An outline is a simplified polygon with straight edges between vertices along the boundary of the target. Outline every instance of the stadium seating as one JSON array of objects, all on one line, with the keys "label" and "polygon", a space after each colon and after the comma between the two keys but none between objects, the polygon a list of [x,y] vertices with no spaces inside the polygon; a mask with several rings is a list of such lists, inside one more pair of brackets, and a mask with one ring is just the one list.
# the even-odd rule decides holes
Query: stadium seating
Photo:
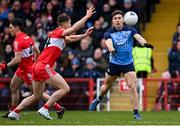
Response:
[{"label": "stadium seating", "polygon": [[[157,74],[156,74],[152,76],[157,77],[159,78],[162,72],[166,70],[168,65],[167,56],[168,52],[168,48],[170,48],[172,43],[172,34],[174,33],[176,26],[176,25],[178,22],[180,10],[180,1],[178,0],[161,0],[161,3],[156,6],[156,11],[153,15],[152,17],[152,21],[146,26],[146,30],[143,34],[146,39],[151,43],[154,45],[155,49],[153,53],[155,64],[155,69],[156,67],[158,71]],[[153,106],[156,94],[158,84],[154,84],[153,85],[149,85],[148,89],[149,89],[148,95],[151,96],[150,100],[148,103],[150,104],[148,104],[150,108]]]}]

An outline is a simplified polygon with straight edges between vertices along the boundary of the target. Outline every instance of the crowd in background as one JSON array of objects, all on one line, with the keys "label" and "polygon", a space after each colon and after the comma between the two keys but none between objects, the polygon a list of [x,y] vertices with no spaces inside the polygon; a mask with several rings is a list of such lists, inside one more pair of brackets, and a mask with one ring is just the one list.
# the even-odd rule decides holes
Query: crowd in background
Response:
[{"label": "crowd in background", "polygon": [[[124,13],[130,10],[136,12],[139,18],[138,23],[134,26],[140,34],[142,30],[145,30],[145,24],[151,21],[151,16],[155,9],[155,4],[161,2],[158,0],[1,0],[0,7],[0,62],[10,62],[14,56],[13,47],[12,45],[14,38],[10,35],[8,30],[9,24],[14,18],[21,18],[24,22],[25,29],[24,30],[26,34],[33,38],[35,42],[37,47],[42,51],[44,47],[47,37],[48,32],[56,28],[57,27],[56,20],[59,14],[65,13],[71,17],[71,23],[73,24],[84,16],[86,12],[86,8],[92,3],[96,6],[96,12],[92,18],[86,22],[83,27],[76,33],[79,34],[84,33],[87,28],[94,26],[94,30],[91,36],[85,38],[76,43],[72,43],[68,45],[64,50],[62,56],[58,60],[55,65],[55,70],[59,73],[64,77],[73,77],[94,78],[94,80],[99,77],[104,77],[105,72],[107,67],[108,59],[109,54],[105,44],[105,40],[103,37],[104,32],[111,26],[111,14],[113,11],[118,9],[123,11]],[[17,67],[17,66],[6,69],[6,71],[0,71],[0,77],[12,77]],[[169,52],[173,54],[173,51],[177,52],[176,44],[179,39],[179,35],[180,31],[177,31],[173,38],[174,48]],[[6,86],[1,86],[6,90],[0,91],[1,95],[9,95],[9,90],[7,90]],[[22,87],[22,95],[27,96],[23,92],[27,92],[26,87]],[[171,62],[169,69],[174,68]],[[173,60],[171,55],[168,60]]]},{"label": "crowd in background", "polygon": [[[3,62],[3,61],[8,62],[14,57],[13,49],[12,45],[14,38],[10,36],[8,29],[9,24],[15,17],[23,19],[25,26],[25,31],[28,35],[32,37],[41,51],[43,49],[47,36],[48,32],[52,30],[57,27],[56,21],[57,17],[60,13],[64,13],[68,14],[71,18],[72,24],[82,18],[86,14],[86,9],[90,3],[94,4],[96,8],[96,12],[94,16],[89,20],[87,22],[81,30],[79,30],[77,34],[83,33],[89,27],[94,26],[94,30],[91,36],[86,37],[79,42],[73,44],[67,45],[67,48],[63,51],[63,55],[57,62],[55,69],[65,77],[94,77],[92,78],[102,77],[104,74],[106,69],[108,58],[108,52],[105,45],[103,37],[104,32],[107,28],[111,27],[111,14],[114,10],[119,9],[125,12],[132,10],[136,12],[140,19],[138,23],[135,27],[140,33],[141,29],[141,24],[147,22],[151,21],[151,14],[155,5],[156,0],[106,0],[56,0],[31,0],[33,1],[25,0],[22,1],[18,0],[13,1],[9,0],[2,0],[0,6],[1,6],[0,15],[0,53],[4,55],[0,55],[0,61]],[[2,74],[6,77],[11,77],[16,68],[10,68]]]},{"label": "crowd in background", "polygon": [[[169,49],[168,56],[168,67],[166,71],[162,73],[162,77],[163,79],[167,79],[174,78],[172,79],[179,78],[180,78],[180,23],[178,23],[176,27],[176,30],[174,34],[173,32],[171,48]],[[179,107],[176,105],[180,104],[180,82],[174,81],[168,81],[168,86],[167,84],[168,92],[168,97],[169,109],[176,109]],[[156,103],[155,110],[160,110],[165,108],[165,106],[163,104],[165,96],[165,87],[164,89],[165,82],[161,82],[159,85],[158,94],[156,99]]]}]

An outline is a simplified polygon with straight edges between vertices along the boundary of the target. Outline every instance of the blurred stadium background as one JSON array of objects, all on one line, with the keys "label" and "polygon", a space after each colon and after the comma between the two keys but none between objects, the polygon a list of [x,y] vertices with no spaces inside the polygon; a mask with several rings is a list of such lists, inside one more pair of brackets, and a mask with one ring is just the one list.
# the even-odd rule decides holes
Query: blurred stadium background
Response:
[{"label": "blurred stadium background", "polygon": [[[111,14],[114,10],[119,9],[125,12],[130,11],[135,11],[139,17],[139,21],[134,27],[155,47],[153,51],[152,70],[147,78],[140,78],[138,82],[139,88],[140,97],[142,101],[140,106],[142,111],[180,111],[180,47],[178,47],[180,40],[180,0],[1,0],[0,5],[0,62],[9,62],[14,56],[12,44],[14,39],[9,35],[8,27],[9,23],[16,17],[23,19],[25,26],[25,32],[33,38],[40,50],[42,50],[49,31],[53,30],[56,26],[56,18],[61,13],[66,13],[72,18],[72,24],[81,18],[85,14],[87,6],[92,2],[96,8],[96,13],[84,26],[78,33],[83,33],[87,27],[95,26],[95,29],[91,36],[86,37],[79,42],[69,45],[65,49],[62,56],[56,63],[56,71],[65,77],[71,88],[70,93],[59,102],[61,105],[65,106],[67,110],[88,110],[88,105],[98,93],[97,90],[98,78],[103,78],[106,70],[108,59],[108,52],[105,46],[103,36],[104,31],[111,26],[110,21]],[[118,111],[131,111],[130,102],[128,96],[128,90],[123,81],[117,81],[113,88],[109,94],[110,98],[106,97],[103,104],[99,107],[101,111]],[[9,86],[11,78],[16,70],[17,66],[0,72],[0,111],[8,111],[8,107],[10,104],[10,90]],[[22,85],[20,92],[21,96],[21,100],[31,94],[26,86]],[[41,100],[38,104],[26,109],[29,110],[36,110],[45,102]],[[50,94],[55,90],[51,87],[47,85],[46,92]],[[172,112],[169,116],[178,114],[180,113]],[[179,122],[174,124],[180,124],[178,118],[175,122]],[[70,111],[69,116],[73,115]],[[110,109],[106,109],[108,105]],[[153,113],[149,114],[153,117]],[[71,123],[75,125],[79,123]],[[7,124],[6,119],[4,124]]]}]

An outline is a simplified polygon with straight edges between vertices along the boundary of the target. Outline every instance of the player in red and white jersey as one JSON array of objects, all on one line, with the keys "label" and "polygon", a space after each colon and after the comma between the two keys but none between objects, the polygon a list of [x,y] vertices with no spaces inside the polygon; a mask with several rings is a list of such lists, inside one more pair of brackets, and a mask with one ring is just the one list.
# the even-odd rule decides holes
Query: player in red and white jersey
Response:
[{"label": "player in red and white jersey", "polygon": [[[15,19],[10,23],[9,28],[9,30],[12,36],[15,36],[15,39],[13,43],[14,50],[15,56],[9,63],[0,64],[0,69],[5,69],[8,67],[14,66],[14,65],[18,64],[18,68],[15,73],[11,81],[10,87],[11,91],[11,95],[12,95],[10,111],[11,111],[18,105],[19,99],[19,89],[22,84],[24,83],[28,86],[33,84],[31,83],[32,79],[32,70],[33,60],[34,56],[33,53],[34,51],[36,55],[39,55],[39,51],[34,45],[34,41],[28,36],[24,33],[22,32],[23,30],[23,22],[19,19]],[[6,115],[2,117],[7,117],[7,115]]]},{"label": "player in red and white jersey", "polygon": [[65,41],[63,36],[62,35],[63,31],[65,30],[61,28],[56,28],[55,30],[51,31],[48,35],[48,39],[45,45],[45,49],[42,52],[39,58],[38,58],[37,62],[42,62],[48,64],[52,67],[57,59],[61,54],[61,53],[65,46]]},{"label": "player in red and white jersey", "polygon": [[[8,67],[15,66],[13,65],[18,64],[18,68],[15,73],[11,81],[10,87],[11,89],[11,93],[12,97],[10,111],[13,111],[18,104],[19,100],[19,89],[21,85],[21,84],[25,83],[32,91],[32,68],[34,61],[35,57],[38,57],[40,53],[36,46],[35,47],[34,42],[32,38],[31,38],[23,32],[23,23],[19,18],[18,20],[17,18],[13,20],[9,26],[9,30],[12,36],[15,36],[15,39],[13,44],[14,48],[15,56],[11,61],[11,62],[4,64],[0,64],[0,69],[5,69]],[[49,97],[50,96],[44,93],[43,92],[43,96],[46,101]],[[60,111],[60,106],[57,103],[53,106],[56,108]],[[1,116],[7,118],[7,116],[8,114]],[[59,110],[58,107],[59,106]]]},{"label": "player in red and white jersey", "polygon": [[50,99],[46,102],[44,106],[38,110],[38,113],[46,119],[50,119],[49,120],[53,119],[49,114],[48,110],[54,103],[60,99],[67,93],[70,91],[70,88],[66,81],[65,81],[61,75],[54,71],[52,67],[55,62],[61,55],[62,51],[64,48],[67,42],[71,42],[79,40],[91,34],[93,29],[94,28],[89,28],[86,32],[86,33],[79,35],[70,35],[72,34],[81,28],[86,21],[95,13],[94,10],[95,9],[93,5],[91,5],[87,11],[85,16],[71,27],[70,21],[69,17],[65,14],[61,14],[57,19],[58,27],[49,34],[49,38],[46,43],[45,48],[42,52],[33,66],[33,95],[24,99],[18,106],[15,110],[8,115],[9,118],[14,119],[19,119],[19,111],[36,101],[40,99],[44,90],[45,84],[44,86],[44,82],[53,86],[57,88],[57,90],[51,95]]},{"label": "player in red and white jersey", "polygon": [[[24,33],[22,32],[20,32],[16,34],[16,37],[13,44],[14,48],[15,55],[16,53],[17,55],[20,54],[21,56],[21,60],[18,65],[19,66],[19,70],[26,72],[31,72],[32,67],[33,63],[33,50],[32,50],[34,47],[34,41],[31,39],[33,38],[31,38]],[[7,66],[11,66],[13,65],[13,61],[12,63],[7,64]],[[26,83],[28,84],[31,82]],[[9,26],[12,27],[12,25]],[[39,55],[39,52],[38,53]],[[20,56],[19,57],[20,59]]]}]

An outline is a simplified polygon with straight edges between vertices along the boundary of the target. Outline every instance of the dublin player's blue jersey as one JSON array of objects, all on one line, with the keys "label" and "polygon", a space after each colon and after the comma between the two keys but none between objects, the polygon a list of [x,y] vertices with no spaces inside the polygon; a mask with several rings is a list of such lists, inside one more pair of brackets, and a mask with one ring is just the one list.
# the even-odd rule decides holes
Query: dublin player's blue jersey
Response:
[{"label": "dublin player's blue jersey", "polygon": [[127,26],[125,24],[121,30],[116,30],[115,28],[111,28],[104,33],[104,37],[107,41],[107,39],[112,39],[113,45],[116,51],[114,52],[116,53],[110,54],[109,58],[109,62],[117,65],[127,65],[133,63],[132,49],[133,47],[133,36],[137,33],[136,29],[130,26]]}]

